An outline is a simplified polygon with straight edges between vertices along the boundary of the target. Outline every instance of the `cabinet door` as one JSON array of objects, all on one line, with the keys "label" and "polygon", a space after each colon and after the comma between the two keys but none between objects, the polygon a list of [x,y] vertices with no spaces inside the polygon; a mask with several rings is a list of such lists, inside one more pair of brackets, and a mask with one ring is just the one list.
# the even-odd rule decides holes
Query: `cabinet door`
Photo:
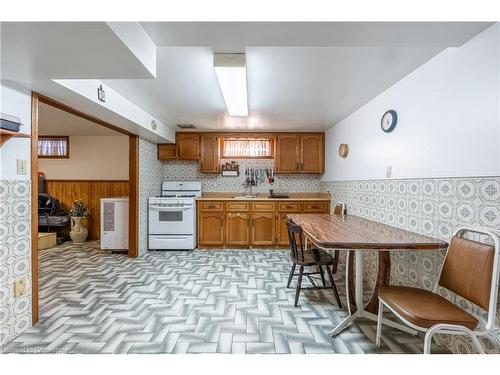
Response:
[{"label": "cabinet door", "polygon": [[158,147],[158,159],[161,160],[165,160],[176,159],[177,157],[177,149],[175,144],[159,144]]},{"label": "cabinet door", "polygon": [[252,213],[251,220],[251,245],[273,245],[275,242],[275,213],[271,212]]},{"label": "cabinet door", "polygon": [[178,157],[181,159],[189,159],[198,160],[200,155],[200,138],[199,134],[179,133],[176,138]]},{"label": "cabinet door", "polygon": [[228,212],[226,218],[226,223],[225,227],[226,233],[226,238],[225,245],[249,245],[249,214],[246,212]]},{"label": "cabinet door", "polygon": [[205,173],[215,173],[219,172],[219,141],[217,136],[212,134],[202,134],[200,141],[200,172]]},{"label": "cabinet door", "polygon": [[286,221],[288,213],[278,213],[276,227],[277,225],[277,244],[281,246],[287,246],[289,245],[288,232]]},{"label": "cabinet door", "polygon": [[324,173],[324,134],[311,134],[309,135],[302,135],[300,139],[300,173]]},{"label": "cabinet door", "polygon": [[224,217],[223,213],[219,212],[199,212],[198,233],[198,242],[202,245],[223,245],[224,241]]},{"label": "cabinet door", "polygon": [[299,162],[298,159],[299,144],[300,137],[299,135],[289,134],[284,135],[277,135],[276,147],[275,166],[277,173],[297,173],[299,168],[298,167]]}]

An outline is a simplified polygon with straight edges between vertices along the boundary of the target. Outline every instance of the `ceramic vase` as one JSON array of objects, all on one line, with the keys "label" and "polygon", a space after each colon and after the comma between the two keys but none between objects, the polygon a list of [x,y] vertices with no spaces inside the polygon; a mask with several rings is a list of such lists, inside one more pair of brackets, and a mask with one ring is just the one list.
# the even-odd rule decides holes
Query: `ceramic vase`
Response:
[{"label": "ceramic vase", "polygon": [[83,217],[71,217],[71,227],[70,236],[74,244],[75,243],[81,243],[85,242],[86,239],[88,234],[88,229],[83,226],[82,223]]}]

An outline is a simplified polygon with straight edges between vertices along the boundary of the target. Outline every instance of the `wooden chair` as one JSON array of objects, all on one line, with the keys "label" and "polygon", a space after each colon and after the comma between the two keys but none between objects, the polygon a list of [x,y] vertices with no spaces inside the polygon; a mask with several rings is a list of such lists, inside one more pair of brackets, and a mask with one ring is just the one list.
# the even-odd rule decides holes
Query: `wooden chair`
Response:
[{"label": "wooden chair", "polygon": [[[346,215],[346,207],[345,203],[341,202],[337,202],[333,210],[333,214],[336,215],[342,216]],[[331,272],[334,274],[336,274],[338,270],[339,258],[340,253],[337,249],[333,252],[334,260],[334,264],[332,265]]]},{"label": "wooden chair", "polygon": [[[289,288],[293,277],[296,276],[295,271],[297,265],[299,269],[295,298],[295,307],[297,307],[301,290],[314,290],[331,288],[335,296],[338,307],[342,307],[338,291],[331,272],[330,268],[334,263],[334,259],[328,252],[316,248],[304,249],[304,240],[301,226],[295,224],[291,219],[287,219],[288,234],[291,252],[292,267],[288,279],[287,288]],[[323,287],[317,286],[314,281],[310,276],[320,274]],[[302,288],[302,281],[303,275],[307,277],[313,286],[311,287]],[[304,267],[317,267],[318,270],[314,272],[304,272]],[[324,271],[329,276],[330,286],[326,285]]]},{"label": "wooden chair", "polygon": [[[499,238],[491,232],[476,229],[464,228],[458,230],[452,238],[438,279],[432,292],[427,290],[400,286],[386,286],[381,288],[379,292],[379,305],[376,344],[380,345],[383,311],[385,306],[410,327],[418,331],[426,332],[424,342],[424,354],[430,354],[432,337],[435,332],[460,335],[469,335],[480,353],[484,354],[484,350],[477,337],[488,335],[495,329],[499,275]],[[473,303],[488,312],[488,318],[485,326],[477,329],[478,319],[443,297],[436,293],[439,287],[445,288]],[[492,238],[494,246],[470,240],[463,237],[466,232],[487,235]]]}]

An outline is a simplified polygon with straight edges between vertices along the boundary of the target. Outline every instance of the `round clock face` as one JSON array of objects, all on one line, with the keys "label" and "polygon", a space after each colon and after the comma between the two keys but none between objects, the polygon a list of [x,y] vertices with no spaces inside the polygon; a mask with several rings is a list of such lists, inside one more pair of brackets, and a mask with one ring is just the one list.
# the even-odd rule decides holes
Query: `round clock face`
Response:
[{"label": "round clock face", "polygon": [[381,127],[383,131],[387,132],[391,132],[395,128],[397,121],[397,113],[393,110],[389,110],[382,116],[381,123]]}]

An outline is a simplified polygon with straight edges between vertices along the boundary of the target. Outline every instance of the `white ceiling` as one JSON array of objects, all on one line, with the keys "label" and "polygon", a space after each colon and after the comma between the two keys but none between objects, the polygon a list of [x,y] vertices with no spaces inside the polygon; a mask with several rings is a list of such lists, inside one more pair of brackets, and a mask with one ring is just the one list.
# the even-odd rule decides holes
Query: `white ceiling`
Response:
[{"label": "white ceiling", "polygon": [[[334,125],[447,47],[460,45],[490,25],[489,23],[163,23],[142,23],[157,48],[157,79],[105,80],[108,85],[169,125],[191,123],[203,130],[227,130],[248,129],[274,131],[301,130],[324,130]],[[249,107],[249,117],[229,117],[213,69],[213,52],[246,52]]]},{"label": "white ceiling", "polygon": [[40,102],[39,109],[39,135],[46,135],[73,136],[124,136],[124,135],[85,119],[67,112]]}]

